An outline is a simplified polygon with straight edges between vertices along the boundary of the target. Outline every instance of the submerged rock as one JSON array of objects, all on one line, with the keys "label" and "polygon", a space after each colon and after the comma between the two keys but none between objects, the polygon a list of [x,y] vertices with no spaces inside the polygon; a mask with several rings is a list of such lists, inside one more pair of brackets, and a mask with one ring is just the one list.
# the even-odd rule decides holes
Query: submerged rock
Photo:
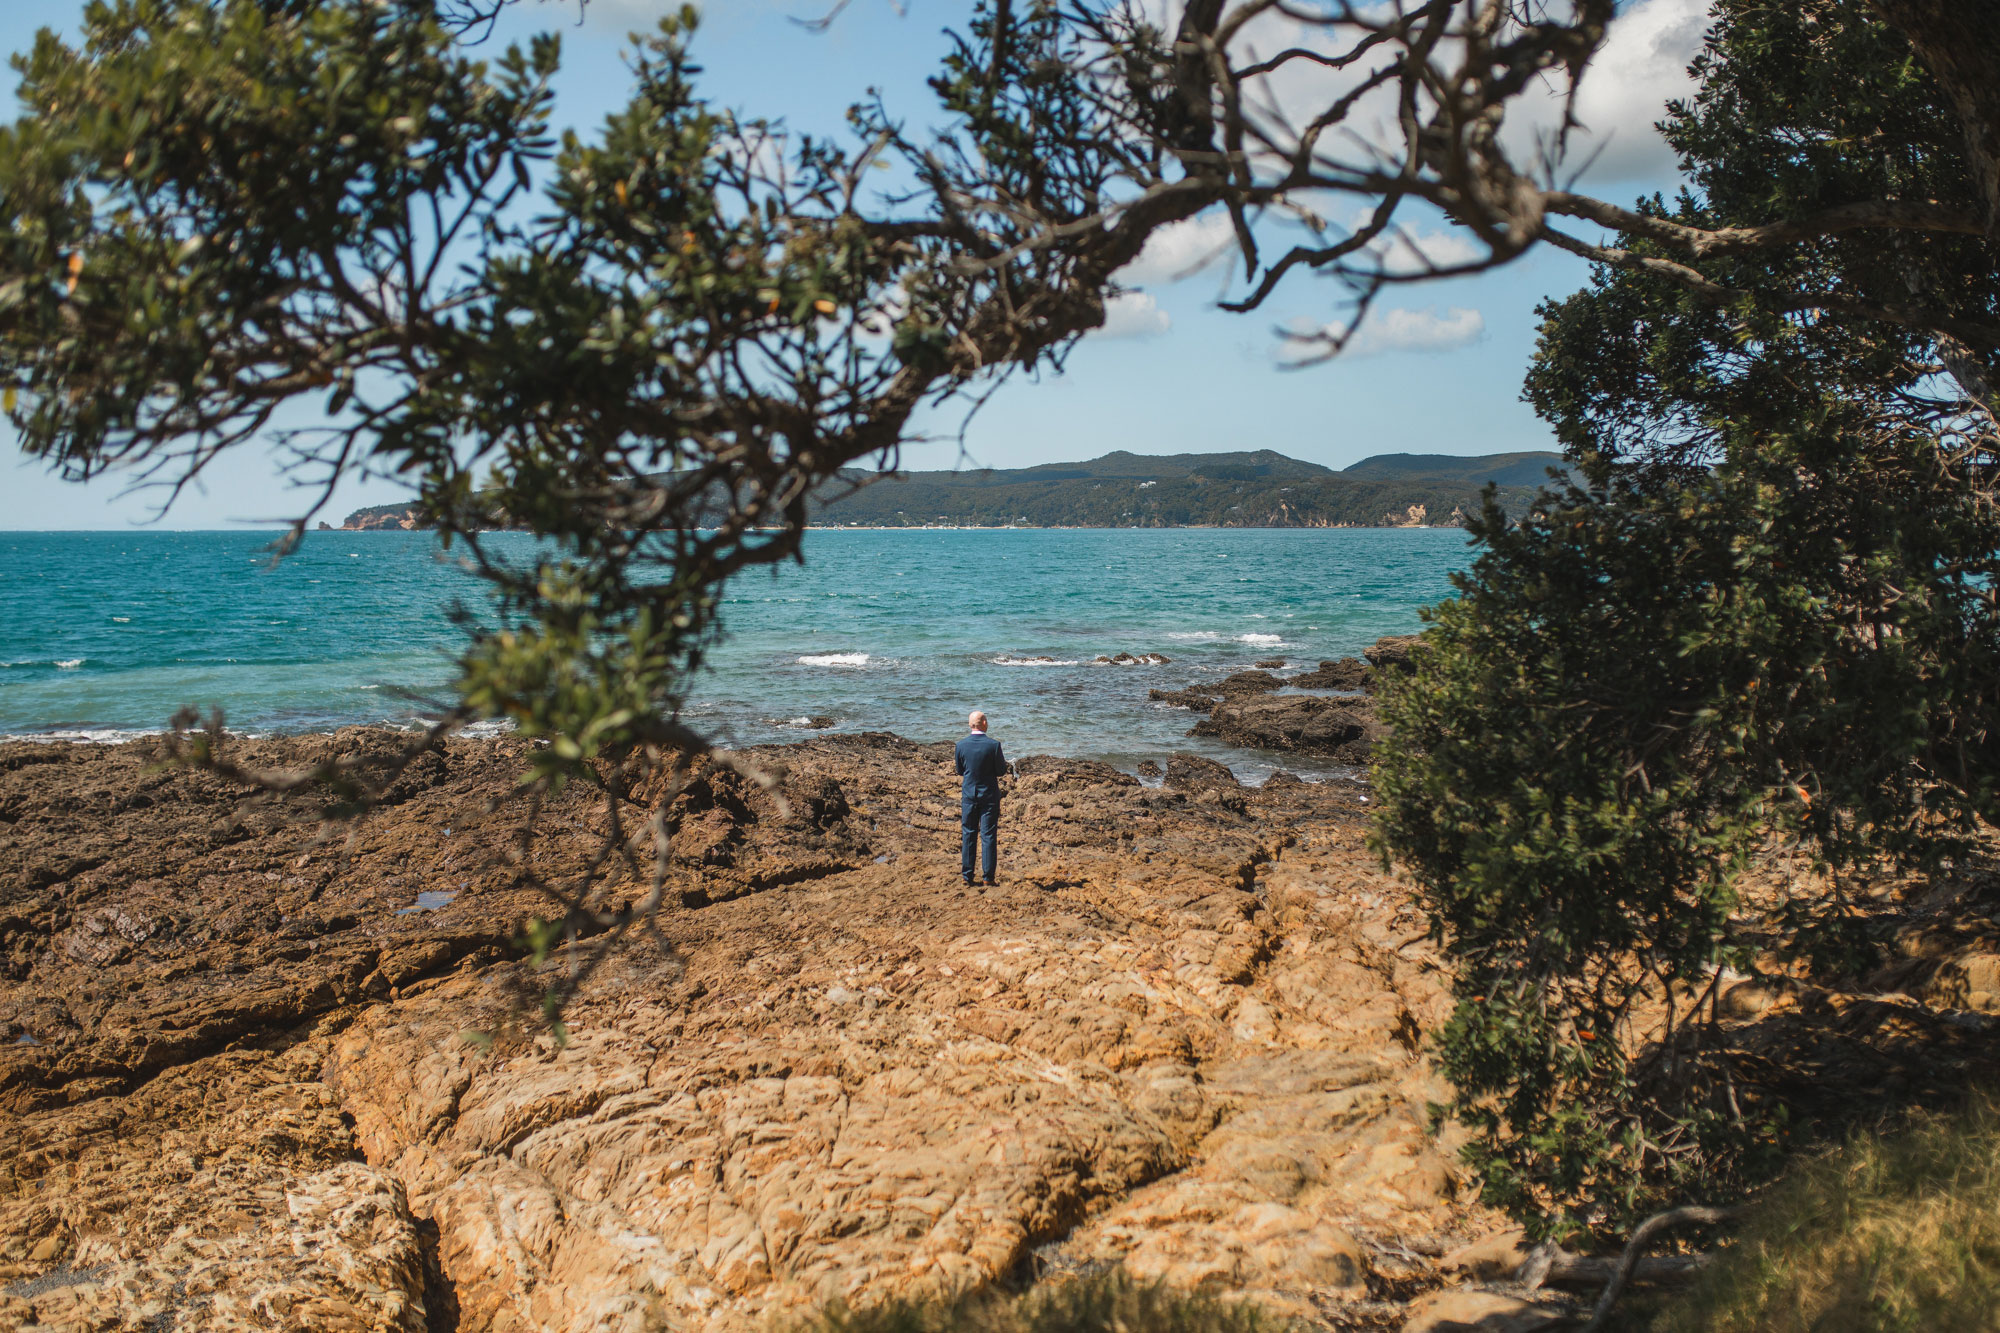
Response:
[{"label": "submerged rock", "polygon": [[1222,697],[1196,687],[1180,690],[1150,689],[1147,697],[1154,702],[1164,702],[1174,706],[1198,712],[1208,712]]}]

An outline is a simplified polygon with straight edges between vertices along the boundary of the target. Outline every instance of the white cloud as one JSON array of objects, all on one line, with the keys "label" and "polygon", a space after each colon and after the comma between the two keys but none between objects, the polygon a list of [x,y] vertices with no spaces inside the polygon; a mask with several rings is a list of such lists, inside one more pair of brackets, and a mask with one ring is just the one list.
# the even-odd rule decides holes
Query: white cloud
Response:
[{"label": "white cloud", "polygon": [[1101,338],[1139,338],[1165,333],[1171,326],[1171,317],[1160,309],[1152,295],[1132,290],[1107,298],[1105,305],[1105,323],[1091,335]]},{"label": "white cloud", "polygon": [[[1664,117],[1667,101],[1690,96],[1696,88],[1687,71],[1711,22],[1711,0],[1641,0],[1622,9],[1610,25],[1605,43],[1585,71],[1578,88],[1576,112],[1585,132],[1572,134],[1565,162],[1574,168],[1591,161],[1583,179],[1596,185],[1657,180],[1678,170],[1674,154],[1653,126]],[[1560,97],[1552,91],[1540,99],[1525,97],[1509,117],[1506,140],[1519,161],[1531,161],[1536,133],[1546,137],[1558,127],[1562,109]]]},{"label": "white cloud", "polygon": [[[1563,163],[1573,170],[1591,162],[1584,180],[1596,185],[1660,181],[1676,172],[1675,156],[1652,126],[1663,117],[1667,101],[1691,95],[1695,88],[1686,71],[1711,21],[1712,0],[1633,0],[1620,4],[1604,43],[1579,83],[1576,110],[1585,130],[1572,133]],[[1333,98],[1349,93],[1374,67],[1367,61],[1337,72],[1307,61],[1293,61],[1258,83],[1257,104],[1277,107],[1290,125],[1303,125]],[[1391,86],[1364,96],[1351,110],[1338,135],[1321,141],[1320,150],[1359,163],[1376,151],[1394,160],[1401,150],[1396,92]],[[1508,106],[1502,142],[1524,168],[1536,163],[1538,146],[1560,127],[1568,81],[1552,73]],[[1270,56],[1291,46],[1332,54],[1352,36],[1352,29],[1331,30],[1324,24],[1271,11],[1250,22],[1233,54]],[[1458,44],[1448,39],[1434,55],[1447,68],[1458,58]]]},{"label": "white cloud", "polygon": [[[1481,340],[1486,332],[1482,313],[1476,309],[1452,306],[1439,313],[1435,306],[1419,310],[1405,308],[1375,309],[1341,354],[1344,359],[1403,352],[1441,352],[1457,349]],[[1341,325],[1329,325],[1316,328],[1309,326],[1293,330],[1302,339],[1338,337]],[[1289,343],[1283,350],[1289,359],[1310,358],[1314,349],[1310,340]]]},{"label": "white cloud", "polygon": [[[1387,273],[1410,274],[1432,269],[1448,268],[1488,257],[1489,251],[1468,228],[1452,226],[1431,230],[1406,227],[1388,233],[1367,248]],[[1360,210],[1352,225],[1358,228],[1366,218],[1367,210]]]},{"label": "white cloud", "polygon": [[1219,261],[1225,261],[1237,251],[1233,228],[1227,213],[1217,211],[1199,215],[1167,226],[1151,233],[1138,257],[1117,272],[1117,281],[1128,286],[1152,286],[1171,282],[1198,272]]}]

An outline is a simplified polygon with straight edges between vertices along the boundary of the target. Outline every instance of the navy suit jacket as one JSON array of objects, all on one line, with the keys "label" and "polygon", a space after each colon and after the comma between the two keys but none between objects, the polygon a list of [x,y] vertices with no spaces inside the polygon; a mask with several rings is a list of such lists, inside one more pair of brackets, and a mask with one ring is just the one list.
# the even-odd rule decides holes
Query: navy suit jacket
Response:
[{"label": "navy suit jacket", "polygon": [[997,800],[1000,794],[999,779],[1006,772],[1007,766],[1000,743],[983,733],[974,732],[961,739],[955,748],[955,770],[963,779],[962,798],[967,801]]}]

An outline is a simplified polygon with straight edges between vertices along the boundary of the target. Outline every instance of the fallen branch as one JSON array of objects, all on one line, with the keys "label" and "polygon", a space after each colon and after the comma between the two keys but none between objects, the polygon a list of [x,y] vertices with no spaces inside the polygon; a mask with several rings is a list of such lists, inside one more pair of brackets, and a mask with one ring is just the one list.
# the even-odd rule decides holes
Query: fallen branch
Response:
[{"label": "fallen branch", "polygon": [[[1584,1289],[1600,1289],[1614,1277],[1620,1260],[1616,1258],[1584,1256],[1558,1251],[1542,1281],[1545,1286]],[[1694,1276],[1712,1261],[1710,1253],[1680,1256],[1661,1256],[1640,1258],[1632,1272],[1628,1281],[1643,1283],[1683,1281]]]},{"label": "fallen branch", "polygon": [[1581,1333],[1600,1333],[1605,1328],[1610,1312],[1638,1265],[1645,1248],[1655,1237],[1674,1227],[1690,1223],[1711,1224],[1727,1221],[1736,1215],[1737,1209],[1699,1206],[1685,1206],[1654,1215],[1643,1222],[1633,1231],[1594,1307],[1590,1320]]}]

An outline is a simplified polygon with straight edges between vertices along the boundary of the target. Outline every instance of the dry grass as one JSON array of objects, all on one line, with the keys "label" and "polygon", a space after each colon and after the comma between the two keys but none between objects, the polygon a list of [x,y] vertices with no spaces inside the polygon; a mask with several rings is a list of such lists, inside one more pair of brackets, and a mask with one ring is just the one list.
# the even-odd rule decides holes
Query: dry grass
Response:
[{"label": "dry grass", "polygon": [[1688,1296],[1665,1307],[1652,1326],[1659,1333],[1895,1333],[1970,1333],[2000,1329],[2000,1102],[1989,1094],[1958,1115],[1926,1118],[1896,1135],[1858,1137],[1838,1152],[1798,1168],[1755,1208],[1732,1249]]},{"label": "dry grass", "polygon": [[1247,1304],[1173,1294],[1155,1286],[1137,1284],[1116,1272],[1095,1277],[1044,1283],[1017,1297],[981,1292],[944,1300],[891,1303],[859,1310],[833,1307],[802,1328],[799,1333],[1284,1333],[1287,1325]]}]

